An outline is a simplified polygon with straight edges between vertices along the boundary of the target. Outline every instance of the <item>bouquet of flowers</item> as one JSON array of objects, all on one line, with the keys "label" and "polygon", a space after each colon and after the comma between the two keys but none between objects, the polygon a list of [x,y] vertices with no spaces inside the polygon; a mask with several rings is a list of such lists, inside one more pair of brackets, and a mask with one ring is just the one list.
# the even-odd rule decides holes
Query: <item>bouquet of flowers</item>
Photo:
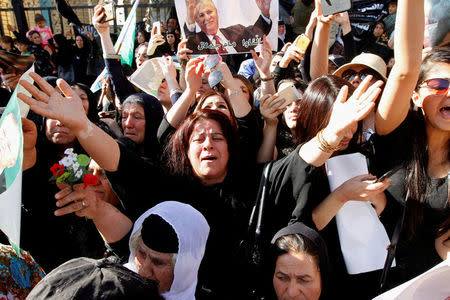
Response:
[{"label": "bouquet of flowers", "polygon": [[97,176],[88,171],[88,167],[90,159],[87,155],[81,154],[77,154],[73,152],[73,148],[67,148],[64,153],[66,156],[61,160],[53,165],[50,169],[53,175],[49,181],[52,182],[64,183],[70,185],[72,188],[74,184],[83,183],[85,189],[90,185],[97,185],[98,181]]}]

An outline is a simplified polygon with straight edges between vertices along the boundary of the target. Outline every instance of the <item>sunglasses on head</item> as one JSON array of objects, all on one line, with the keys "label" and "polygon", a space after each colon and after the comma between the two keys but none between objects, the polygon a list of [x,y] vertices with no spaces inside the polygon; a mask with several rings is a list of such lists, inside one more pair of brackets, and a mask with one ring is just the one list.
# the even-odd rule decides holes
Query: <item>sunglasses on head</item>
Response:
[{"label": "sunglasses on head", "polygon": [[420,88],[426,88],[433,94],[443,94],[447,93],[449,86],[449,79],[437,78],[432,78],[434,79],[429,79],[424,81],[417,86]]},{"label": "sunglasses on head", "polygon": [[343,72],[341,77],[346,80],[349,81],[351,81],[355,79],[357,75],[361,80],[364,80],[368,75],[372,75],[375,78],[379,78],[379,76],[377,72],[371,69],[367,68],[365,68],[357,72],[351,69],[346,70]]}]

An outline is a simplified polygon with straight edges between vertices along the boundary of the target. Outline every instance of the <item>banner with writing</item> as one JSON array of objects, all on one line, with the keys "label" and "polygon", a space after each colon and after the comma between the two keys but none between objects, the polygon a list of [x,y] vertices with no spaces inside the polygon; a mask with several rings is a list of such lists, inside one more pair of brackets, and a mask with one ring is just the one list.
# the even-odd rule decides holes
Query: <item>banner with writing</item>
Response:
[{"label": "banner with writing", "polygon": [[175,0],[175,4],[180,25],[184,36],[188,39],[187,48],[193,51],[194,54],[231,54],[248,52],[254,48],[258,52],[263,41],[263,36],[266,35],[273,50],[277,49],[278,34],[277,30],[278,26],[278,1],[274,0],[229,0],[225,1],[211,0]]}]

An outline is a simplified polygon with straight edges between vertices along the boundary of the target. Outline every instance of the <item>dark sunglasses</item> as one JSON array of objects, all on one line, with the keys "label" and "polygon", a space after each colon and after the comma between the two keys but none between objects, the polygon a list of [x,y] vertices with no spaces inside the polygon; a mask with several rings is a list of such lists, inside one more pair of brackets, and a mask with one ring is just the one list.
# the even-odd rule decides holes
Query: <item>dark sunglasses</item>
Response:
[{"label": "dark sunglasses", "polygon": [[439,95],[447,93],[449,86],[449,79],[437,78],[432,78],[434,79],[429,79],[424,81],[417,86],[420,88],[426,87],[432,94],[439,94]]},{"label": "dark sunglasses", "polygon": [[364,80],[368,75],[372,75],[375,78],[379,78],[379,76],[377,72],[371,69],[367,68],[365,68],[357,72],[351,69],[346,70],[343,72],[341,77],[346,80],[349,81],[351,81],[355,79],[357,75],[361,80]]}]

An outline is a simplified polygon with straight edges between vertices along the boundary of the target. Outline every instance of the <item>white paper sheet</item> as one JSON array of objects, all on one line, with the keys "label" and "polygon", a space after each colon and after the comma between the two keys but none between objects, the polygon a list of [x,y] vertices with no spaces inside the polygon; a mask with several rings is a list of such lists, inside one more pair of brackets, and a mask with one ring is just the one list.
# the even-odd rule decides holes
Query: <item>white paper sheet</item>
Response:
[{"label": "white paper sheet", "polygon": [[161,58],[153,58],[144,62],[143,65],[132,74],[128,80],[145,92],[156,97],[158,96],[158,90],[164,77],[160,63]]},{"label": "white paper sheet", "polygon": [[450,298],[450,252],[446,259],[448,260],[442,262],[428,271],[403,284],[376,297],[372,300],[444,300]]},{"label": "white paper sheet", "polygon": [[[387,254],[387,248],[390,243],[390,241],[383,225],[379,220],[375,210],[369,202],[357,201],[347,201],[339,211],[336,216],[336,221],[343,255],[347,269],[350,274],[355,274],[383,269]],[[330,158],[326,163],[327,174],[331,192],[347,180],[359,175],[368,174],[367,164],[365,156],[359,153],[342,155]],[[395,266],[395,262],[391,266]]]}]

